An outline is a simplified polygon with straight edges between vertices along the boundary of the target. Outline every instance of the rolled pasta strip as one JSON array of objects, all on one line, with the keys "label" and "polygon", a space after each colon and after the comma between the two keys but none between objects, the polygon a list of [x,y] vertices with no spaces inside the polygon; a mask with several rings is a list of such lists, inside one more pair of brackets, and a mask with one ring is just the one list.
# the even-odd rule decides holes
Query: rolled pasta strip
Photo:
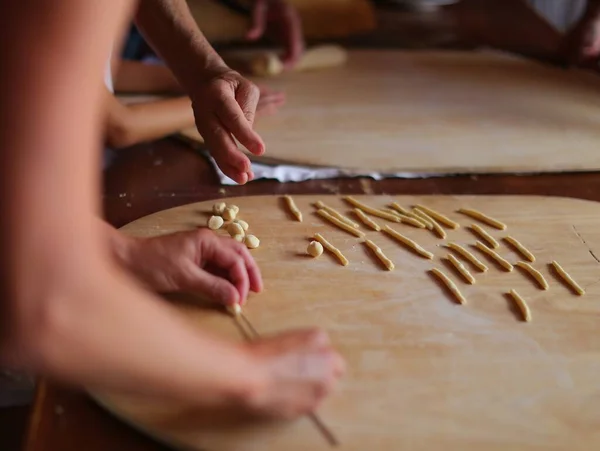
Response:
[{"label": "rolled pasta strip", "polygon": [[283,197],[287,203],[288,207],[290,211],[296,218],[299,222],[302,222],[303,218],[302,219],[302,214],[301,212],[296,205],[293,199],[290,195],[284,195]]},{"label": "rolled pasta strip", "polygon": [[428,217],[422,212],[418,210],[413,210],[411,213],[411,217],[412,217],[424,223],[426,228],[429,230],[433,230],[433,224],[429,217]]},{"label": "rolled pasta strip", "polygon": [[464,279],[470,284],[475,284],[476,282],[474,277],[462,263],[452,254],[447,254],[447,258],[450,262]]},{"label": "rolled pasta strip", "polygon": [[474,266],[481,272],[486,272],[489,268],[482,262],[472,253],[465,248],[454,242],[450,242],[445,246],[448,248],[455,251],[468,261]]},{"label": "rolled pasta strip", "polygon": [[492,249],[491,249],[481,242],[477,241],[475,245],[478,249],[493,259],[501,265],[506,271],[511,272],[513,268],[512,264],[505,259]]},{"label": "rolled pasta strip", "polygon": [[372,250],[386,268],[389,271],[393,270],[395,267],[394,263],[390,260],[376,244],[370,240],[366,240],[364,243]]},{"label": "rolled pasta strip", "polygon": [[317,214],[331,223],[335,225],[339,228],[351,234],[360,238],[364,238],[365,234],[361,231],[351,226],[335,217],[326,211],[326,210],[320,209],[317,212]]},{"label": "rolled pasta strip", "polygon": [[573,290],[577,294],[581,296],[585,294],[585,290],[567,273],[557,261],[552,261],[552,265],[556,271],[560,276]]},{"label": "rolled pasta strip", "polygon": [[417,228],[426,228],[426,226],[425,222],[420,219],[413,217],[402,215],[399,214],[402,223],[410,225]]},{"label": "rolled pasta strip", "polygon": [[437,268],[434,268],[430,271],[440,280],[441,280],[452,293],[460,304],[464,305],[467,303],[466,299],[462,294],[453,281],[443,272]]},{"label": "rolled pasta strip", "polygon": [[330,252],[335,255],[343,266],[348,266],[349,262],[346,257],[342,253],[342,252],[327,240],[321,235],[321,234],[317,233],[314,235],[314,239],[322,244],[323,247]]},{"label": "rolled pasta strip", "polygon": [[383,230],[395,239],[403,244],[413,250],[420,255],[428,259],[433,259],[434,255],[430,252],[421,247],[418,243],[396,231],[387,225],[384,225]]},{"label": "rolled pasta strip", "polygon": [[356,216],[366,225],[372,229],[376,231],[380,231],[381,227],[374,221],[370,218],[361,210],[357,208],[354,208],[353,211]]},{"label": "rolled pasta strip", "polygon": [[530,262],[535,262],[535,257],[524,245],[514,238],[510,236],[507,236],[502,239],[510,245],[525,258]]},{"label": "rolled pasta strip", "polygon": [[500,246],[497,240],[492,236],[484,229],[478,225],[473,223],[470,227],[470,229],[474,231],[477,235],[488,243],[493,249],[497,249]]},{"label": "rolled pasta strip", "polygon": [[423,205],[417,204],[414,208],[419,209],[424,212],[430,217],[452,229],[456,229],[460,227],[460,224],[437,211]]},{"label": "rolled pasta strip", "polygon": [[360,228],[359,224],[349,218],[345,216],[335,209],[325,204],[321,201],[315,203],[316,209],[322,209],[326,211],[331,215],[342,221],[355,228]]},{"label": "rolled pasta strip", "polygon": [[540,272],[528,263],[523,261],[519,261],[514,265],[522,269],[530,275],[537,283],[543,290],[548,290],[549,285],[544,277],[541,272]]},{"label": "rolled pasta strip", "polygon": [[530,309],[525,300],[513,289],[511,289],[510,294],[521,313],[525,322],[530,322],[532,318]]},{"label": "rolled pasta strip", "polygon": [[411,212],[411,211],[403,207],[399,204],[396,202],[392,202],[390,205],[390,207],[394,210],[395,210],[401,214],[405,215],[406,216],[410,216]]},{"label": "rolled pasta strip", "polygon": [[460,208],[458,212],[480,221],[493,227],[500,230],[504,230],[508,227],[503,223],[477,210],[472,209],[468,209]]},{"label": "rolled pasta strip", "polygon": [[401,222],[401,219],[397,215],[371,207],[357,200],[351,196],[345,196],[343,199],[350,204],[366,213],[397,223]]},{"label": "rolled pasta strip", "polygon": [[423,211],[418,208],[415,208],[415,212],[419,212],[422,217],[426,218],[430,221],[432,225],[432,229],[436,234],[439,238],[444,239],[447,237],[446,231],[438,224],[436,220]]}]

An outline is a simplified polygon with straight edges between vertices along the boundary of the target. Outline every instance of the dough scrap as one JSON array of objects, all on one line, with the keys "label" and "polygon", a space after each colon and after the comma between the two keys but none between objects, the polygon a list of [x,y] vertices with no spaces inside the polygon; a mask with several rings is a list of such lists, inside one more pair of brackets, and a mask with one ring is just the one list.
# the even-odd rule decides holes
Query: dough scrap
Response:
[{"label": "dough scrap", "polygon": [[221,228],[223,226],[224,222],[223,218],[215,215],[210,217],[207,223],[208,228],[212,230],[217,230]]},{"label": "dough scrap", "polygon": [[317,241],[311,241],[308,246],[307,249],[307,253],[313,257],[316,258],[320,256],[323,252],[323,247],[321,243]]},{"label": "dough scrap", "polygon": [[510,294],[514,301],[517,306],[521,312],[525,322],[530,322],[532,318],[530,309],[525,300],[513,289],[511,289]]},{"label": "dough scrap", "polygon": [[507,226],[503,223],[477,210],[462,208],[456,211],[491,226],[497,229],[502,230],[506,230]]},{"label": "dough scrap", "polygon": [[477,224],[471,224],[470,229],[474,231],[478,236],[484,240],[494,249],[498,249],[500,246],[497,240],[487,232],[487,231]]},{"label": "dough scrap", "polygon": [[290,195],[284,195],[283,197],[285,200],[287,204],[290,211],[299,222],[302,222],[303,218],[301,212],[296,205],[293,199]]},{"label": "dough scrap", "polygon": [[356,216],[366,225],[372,229],[376,231],[380,231],[381,227],[374,221],[370,218],[361,210],[357,208],[354,208],[353,211]]},{"label": "dough scrap", "polygon": [[339,228],[351,234],[360,238],[364,238],[365,233],[351,226],[335,217],[326,211],[327,210],[320,209],[317,212],[317,214],[331,223],[335,225]]},{"label": "dough scrap", "polygon": [[481,272],[486,272],[489,268],[482,262],[472,253],[465,248],[458,244],[453,242],[451,242],[446,245],[446,247],[456,252],[461,255],[464,259],[468,261],[474,266]]},{"label": "dough scrap", "polygon": [[438,279],[442,281],[455,297],[458,302],[462,305],[465,305],[467,302],[466,298],[464,297],[454,282],[442,271],[437,268],[433,268],[431,271]]},{"label": "dough scrap", "polygon": [[433,259],[434,255],[430,252],[421,247],[418,243],[407,237],[398,232],[387,225],[384,225],[383,230],[395,239],[403,244],[420,255],[428,259]]},{"label": "dough scrap", "polygon": [[493,259],[501,265],[505,270],[509,272],[513,271],[513,265],[501,256],[495,251],[479,241],[477,241],[475,245],[477,249],[484,253]]},{"label": "dough scrap", "polygon": [[468,270],[454,255],[448,253],[447,258],[454,267],[463,278],[471,285],[476,283],[476,281],[472,274]]},{"label": "dough scrap", "polygon": [[552,261],[552,265],[560,276],[566,283],[568,285],[572,288],[574,292],[580,296],[582,296],[585,294],[585,290],[569,275],[557,261]]},{"label": "dough scrap", "polygon": [[320,242],[324,248],[336,256],[340,262],[344,266],[348,266],[349,262],[346,257],[342,253],[342,252],[327,240],[319,233],[315,233],[314,237],[316,241]]},{"label": "dough scrap", "polygon": [[540,272],[528,263],[523,261],[519,261],[514,265],[522,269],[525,271],[532,277],[543,290],[548,290],[549,285],[544,277],[541,272]]},{"label": "dough scrap", "polygon": [[510,236],[508,236],[503,238],[504,241],[510,245],[517,251],[525,258],[530,262],[535,262],[536,258],[525,246],[516,239]]},{"label": "dough scrap", "polygon": [[427,214],[430,217],[452,229],[456,229],[460,228],[460,224],[458,222],[454,221],[441,213],[435,210],[420,204],[416,204],[415,208],[420,210]]},{"label": "dough scrap", "polygon": [[386,268],[388,271],[392,271],[395,267],[394,263],[384,254],[380,247],[376,245],[373,241],[369,240],[365,240],[364,242],[375,254]]}]

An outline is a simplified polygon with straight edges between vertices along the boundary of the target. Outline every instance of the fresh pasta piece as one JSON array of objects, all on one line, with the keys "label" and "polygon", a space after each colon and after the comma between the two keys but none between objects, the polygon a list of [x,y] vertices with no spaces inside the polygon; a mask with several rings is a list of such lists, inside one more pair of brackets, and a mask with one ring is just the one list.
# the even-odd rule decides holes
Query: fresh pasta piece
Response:
[{"label": "fresh pasta piece", "polygon": [[354,208],[353,211],[356,216],[366,225],[372,229],[376,231],[380,231],[381,227],[374,221],[370,218],[361,210],[357,208]]},{"label": "fresh pasta piece", "polygon": [[525,300],[513,289],[511,289],[510,294],[521,313],[525,322],[530,322],[532,318],[530,309]]},{"label": "fresh pasta piece", "polygon": [[500,246],[497,240],[492,236],[484,229],[480,226],[476,224],[471,224],[470,229],[474,231],[478,236],[484,240],[489,244],[491,248],[496,249]]},{"label": "fresh pasta piece", "polygon": [[209,218],[207,225],[209,229],[213,230],[217,230],[221,228],[223,226],[224,222],[223,218],[219,216],[214,215]]},{"label": "fresh pasta piece", "polygon": [[465,305],[467,302],[466,298],[462,294],[454,282],[443,272],[437,268],[433,268],[431,271],[438,279],[444,283],[446,287],[450,290],[460,304]]},{"label": "fresh pasta piece", "polygon": [[510,236],[508,236],[503,238],[503,240],[513,247],[516,250],[525,258],[530,262],[535,262],[535,256],[521,243],[516,239]]},{"label": "fresh pasta piece", "polygon": [[222,215],[223,219],[227,221],[231,221],[235,219],[237,215],[237,211],[233,208],[228,207],[228,208],[225,209]]},{"label": "fresh pasta piece", "polygon": [[519,261],[514,265],[522,269],[526,272],[534,279],[543,290],[548,290],[549,284],[541,273],[531,265],[528,263],[523,261]]},{"label": "fresh pasta piece", "polygon": [[219,203],[215,203],[212,208],[213,212],[214,215],[221,216],[224,212],[227,207],[226,203],[224,202],[217,202]]},{"label": "fresh pasta piece", "polygon": [[422,212],[418,210],[413,210],[411,213],[411,217],[412,217],[420,221],[425,224],[425,227],[429,230],[433,230],[433,224],[429,217]]},{"label": "fresh pasta piece", "polygon": [[508,227],[503,223],[479,211],[473,209],[469,209],[461,208],[458,212],[480,221],[495,228],[500,230],[504,230]]},{"label": "fresh pasta piece", "polygon": [[227,230],[227,231],[231,237],[233,237],[237,235],[243,235],[244,237],[245,233],[241,225],[237,223],[233,222],[228,225]]},{"label": "fresh pasta piece", "polygon": [[366,213],[397,223],[401,222],[401,219],[397,215],[384,211],[373,208],[357,200],[351,196],[345,196],[343,199],[350,204]]},{"label": "fresh pasta piece", "polygon": [[474,266],[481,272],[486,272],[488,269],[488,267],[472,253],[465,248],[458,244],[453,242],[451,242],[446,245],[446,247],[456,252],[461,255],[464,259],[468,261]]},{"label": "fresh pasta piece", "polygon": [[513,265],[501,256],[495,251],[479,241],[477,241],[475,245],[477,249],[484,253],[493,259],[505,269],[506,271],[511,272],[513,269]]},{"label": "fresh pasta piece", "polygon": [[290,195],[284,195],[283,197],[285,200],[289,209],[292,214],[297,220],[298,222],[302,222],[303,220],[302,214],[301,212]]},{"label": "fresh pasta piece", "polygon": [[474,277],[462,263],[452,254],[447,254],[447,258],[450,262],[456,269],[463,278],[470,284],[475,284],[476,282]]},{"label": "fresh pasta piece", "polygon": [[239,213],[240,209],[239,206],[235,205],[231,204],[233,205],[228,205],[228,208],[232,209],[235,212],[236,218]]},{"label": "fresh pasta piece", "polygon": [[317,214],[331,223],[335,225],[339,228],[351,234],[360,238],[364,238],[365,233],[351,226],[335,217],[326,211],[327,210],[320,209],[317,212]]},{"label": "fresh pasta piece", "polygon": [[452,229],[456,229],[460,228],[460,224],[437,211],[423,205],[417,204],[414,209],[419,209],[438,222],[443,224]]},{"label": "fresh pasta piece", "polygon": [[400,218],[402,223],[410,225],[417,228],[422,228],[420,229],[426,228],[426,223],[422,220],[414,217],[397,214]]},{"label": "fresh pasta piece", "polygon": [[238,224],[242,227],[243,231],[245,232],[249,229],[249,225],[246,221],[239,219],[235,219],[234,222]]},{"label": "fresh pasta piece", "polygon": [[410,216],[411,215],[411,211],[403,207],[396,202],[392,202],[390,205],[390,207],[394,210],[395,210],[401,214],[406,216]]},{"label": "fresh pasta piece", "polygon": [[552,261],[552,265],[556,271],[560,276],[572,289],[575,293],[581,296],[585,294],[585,290],[569,275],[557,261]]},{"label": "fresh pasta piece", "polygon": [[384,225],[383,230],[395,239],[416,252],[418,254],[428,259],[433,259],[434,255],[430,252],[421,247],[418,243],[407,237],[398,232],[387,225]]},{"label": "fresh pasta piece", "polygon": [[374,242],[370,240],[366,240],[364,243],[372,250],[386,268],[389,271],[393,270],[395,267],[394,263],[392,262]]},{"label": "fresh pasta piece", "polygon": [[427,219],[431,222],[432,226],[432,230],[437,234],[439,238],[444,239],[447,237],[446,231],[438,224],[436,220],[423,211],[417,208],[416,207],[415,212],[419,212],[422,217]]},{"label": "fresh pasta piece", "polygon": [[226,306],[226,309],[232,316],[237,317],[241,315],[242,313],[242,309],[240,305],[241,304],[235,304]]},{"label": "fresh pasta piece", "polygon": [[333,245],[320,234],[316,233],[314,236],[315,240],[322,244],[323,247],[330,252],[335,255],[343,266],[348,266],[349,262],[345,256],[344,256],[340,250]]},{"label": "fresh pasta piece", "polygon": [[254,249],[259,247],[260,243],[260,241],[256,236],[252,235],[246,235],[243,239],[244,244],[246,245],[248,249]]},{"label": "fresh pasta piece", "polygon": [[323,252],[323,247],[321,243],[317,241],[311,241],[308,246],[307,249],[307,253],[313,257],[316,258],[320,256]]},{"label": "fresh pasta piece", "polygon": [[360,227],[358,223],[345,216],[335,209],[327,205],[321,201],[319,201],[314,204],[318,209],[322,209],[326,211],[331,215],[353,227],[358,229]]}]

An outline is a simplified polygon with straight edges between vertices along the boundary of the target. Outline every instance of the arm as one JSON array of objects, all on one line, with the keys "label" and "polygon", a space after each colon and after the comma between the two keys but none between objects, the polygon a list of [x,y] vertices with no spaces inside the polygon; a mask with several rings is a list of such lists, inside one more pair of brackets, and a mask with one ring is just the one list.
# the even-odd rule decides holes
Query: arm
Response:
[{"label": "arm", "polygon": [[148,64],[137,61],[127,60],[122,60],[117,63],[116,74],[114,78],[114,86],[116,92],[140,93],[170,93],[183,94],[182,88],[170,70],[165,66],[158,64]]},{"label": "arm", "polygon": [[190,98],[182,97],[128,105],[123,104],[107,90],[105,90],[106,119],[105,124],[105,140],[112,148],[122,148],[143,142],[164,137],[194,125],[194,118]]}]

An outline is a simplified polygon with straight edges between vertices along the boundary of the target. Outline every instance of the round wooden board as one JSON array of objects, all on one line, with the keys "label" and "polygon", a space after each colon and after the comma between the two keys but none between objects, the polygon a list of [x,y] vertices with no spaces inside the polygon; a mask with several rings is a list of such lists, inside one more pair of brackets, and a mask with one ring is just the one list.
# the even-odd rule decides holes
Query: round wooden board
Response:
[{"label": "round wooden board", "polygon": [[[261,247],[252,251],[263,271],[266,291],[250,297],[245,313],[262,335],[304,326],[318,326],[326,328],[348,364],[348,373],[337,392],[322,407],[318,413],[340,440],[342,449],[503,450],[590,450],[600,446],[600,333],[600,265],[593,254],[600,249],[600,209],[597,203],[571,199],[539,197],[360,196],[362,201],[379,208],[394,200],[406,206],[420,203],[435,208],[463,224],[447,238],[467,246],[475,242],[475,236],[465,227],[474,221],[455,212],[460,207],[477,208],[509,225],[507,232],[487,228],[497,239],[510,234],[523,242],[538,258],[534,265],[546,276],[551,288],[543,292],[518,269],[508,274],[481,255],[491,268],[484,274],[473,271],[478,283],[466,286],[440,259],[448,252],[430,231],[389,223],[436,255],[434,261],[418,257],[384,234],[361,227],[397,265],[393,272],[385,271],[360,240],[329,225],[313,214],[312,203],[319,199],[346,213],[350,208],[337,196],[302,196],[294,197],[305,218],[302,224],[293,220],[279,197],[261,196],[226,200],[239,206],[241,216],[261,240]],[[162,441],[187,450],[324,450],[330,447],[306,418],[291,422],[268,422],[200,411],[190,406],[97,392],[93,396],[117,416]],[[136,236],[152,236],[204,225],[213,203],[205,202],[159,212],[129,224],[123,230]],[[233,319],[216,309],[193,305],[192,296],[187,304],[176,304],[183,314],[201,328],[231,340],[243,340]],[[306,245],[315,232],[321,233],[339,247],[351,263],[345,268],[327,252],[316,260],[305,255]],[[469,304],[461,306],[426,272],[434,266],[444,269],[456,282]],[[575,296],[547,266],[556,258],[588,292],[583,297]],[[514,288],[528,301],[534,320],[526,324],[505,293]],[[504,245],[498,251],[513,263],[520,257]]]},{"label": "round wooden board", "polygon": [[[350,51],[348,64],[342,67],[305,73],[292,73],[266,81],[271,88],[285,90],[287,102],[275,116],[257,118],[256,127],[268,146],[264,157],[252,157],[257,162],[294,164],[342,168],[359,171],[435,173],[466,173],[575,171],[600,170],[600,77],[595,74],[556,68],[504,54],[467,52]],[[185,131],[187,138],[199,137],[196,131]]]}]

